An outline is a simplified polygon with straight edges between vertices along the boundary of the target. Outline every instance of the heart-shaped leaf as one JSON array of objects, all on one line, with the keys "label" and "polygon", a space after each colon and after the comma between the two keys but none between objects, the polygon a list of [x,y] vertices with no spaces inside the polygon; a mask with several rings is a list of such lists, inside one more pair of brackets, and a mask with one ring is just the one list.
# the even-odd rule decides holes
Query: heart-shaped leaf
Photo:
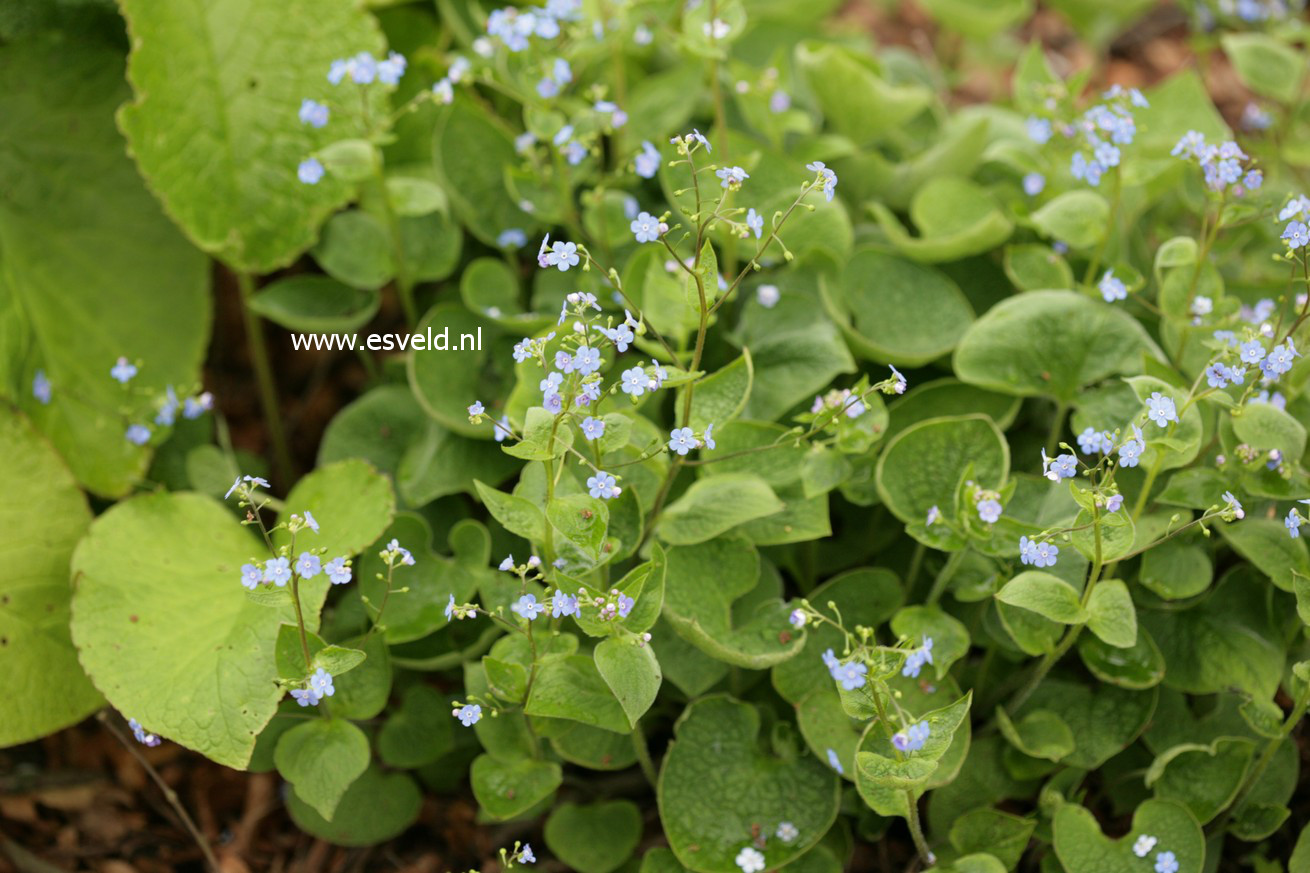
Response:
[{"label": "heart-shaped leaf", "polygon": [[[1067,873],[1139,873],[1153,863],[1156,853],[1171,851],[1178,864],[1178,873],[1200,873],[1204,868],[1206,849],[1205,837],[1194,816],[1181,804],[1164,800],[1147,800],[1137,807],[1130,832],[1117,840],[1106,839],[1093,813],[1078,805],[1067,803],[1060,807],[1054,818],[1054,849]],[[1140,837],[1153,837],[1155,841],[1148,860],[1137,856],[1132,848]]]}]

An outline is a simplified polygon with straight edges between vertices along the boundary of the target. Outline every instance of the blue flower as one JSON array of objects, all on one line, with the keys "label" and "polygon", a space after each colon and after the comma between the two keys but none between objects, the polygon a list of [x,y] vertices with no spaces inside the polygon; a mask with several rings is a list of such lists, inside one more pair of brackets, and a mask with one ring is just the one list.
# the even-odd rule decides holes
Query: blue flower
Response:
[{"label": "blue flower", "polygon": [[466,704],[452,713],[458,719],[464,727],[470,727],[479,721],[482,717],[482,713],[480,705],[474,704]]},{"label": "blue flower", "polygon": [[822,189],[827,201],[831,202],[835,192],[835,188],[838,183],[838,178],[833,170],[829,169],[822,161],[816,161],[806,165],[806,168],[817,174],[821,181]]},{"label": "blue flower", "polygon": [[1043,191],[1047,180],[1041,173],[1032,172],[1025,175],[1022,180],[1022,186],[1025,193],[1031,197],[1035,196]]},{"label": "blue flower", "polygon": [[169,427],[174,424],[177,411],[180,407],[180,403],[172,384],[166,386],[166,394],[164,399],[155,418],[155,424],[164,427]]},{"label": "blue flower", "polygon": [[327,124],[330,114],[329,108],[325,105],[311,99],[306,98],[302,102],[299,112],[299,119],[302,123],[307,124],[315,128],[322,128]]},{"label": "blue flower", "polygon": [[310,677],[308,681],[309,688],[316,696],[320,698],[333,696],[335,689],[332,681],[333,677],[329,672],[320,667]]},{"label": "blue flower", "polygon": [[910,652],[901,671],[903,677],[918,678],[923,664],[933,664],[932,652],[933,642],[932,638],[924,636],[923,641],[923,646]]},{"label": "blue flower", "polygon": [[588,416],[583,421],[581,425],[581,429],[585,439],[589,441],[595,440],[604,434],[605,424],[604,420]]},{"label": "blue flower", "polygon": [[1281,237],[1286,243],[1289,249],[1293,250],[1301,248],[1310,243],[1310,230],[1305,223],[1298,221],[1292,221],[1286,227]]},{"label": "blue flower", "polygon": [[132,731],[135,738],[138,742],[149,747],[155,747],[160,745],[161,741],[159,737],[146,731],[142,726],[134,717],[128,720],[128,726]]},{"label": "blue flower", "polygon": [[725,189],[730,189],[734,190],[740,186],[749,176],[741,167],[737,166],[731,167],[724,167],[717,170],[715,174],[721,181],[721,187]]},{"label": "blue flower", "polygon": [[301,707],[305,707],[318,704],[320,699],[311,689],[292,689],[290,693]]},{"label": "blue flower", "polygon": [[1057,562],[1059,549],[1051,543],[1039,543],[1023,535],[1019,543],[1021,562],[1026,565],[1032,565],[1040,568],[1052,566]]},{"label": "blue flower", "polygon": [[1250,169],[1243,178],[1243,185],[1249,190],[1257,190],[1263,185],[1263,175],[1261,171],[1257,169]]},{"label": "blue flower", "polygon": [[823,662],[830,672],[834,674],[840,663],[832,648],[828,648],[821,656]]},{"label": "blue flower", "polygon": [[841,764],[838,756],[834,749],[828,747],[827,752],[827,756],[830,766],[840,775],[844,775],[844,770]]},{"label": "blue flower", "polygon": [[1098,289],[1106,303],[1126,299],[1127,291],[1125,284],[1113,275],[1112,271],[1107,270],[1098,283]]},{"label": "blue flower", "polygon": [[1178,417],[1174,400],[1170,397],[1154,391],[1147,400],[1147,412],[1148,418],[1161,427],[1166,427],[1169,422],[1178,422]]},{"label": "blue flower", "polygon": [[660,164],[660,155],[652,143],[648,141],[642,141],[642,151],[634,158],[635,173],[643,178],[653,178],[658,171]]},{"label": "blue flower", "polygon": [[1039,145],[1043,145],[1051,139],[1052,133],[1052,126],[1049,120],[1031,116],[1026,119],[1025,124],[1027,135],[1033,142]]},{"label": "blue flower", "polygon": [[620,495],[621,489],[617,486],[615,477],[603,471],[598,471],[595,475],[588,478],[586,483],[591,497],[601,499],[611,499]]},{"label": "blue flower", "polygon": [[773,308],[780,300],[781,295],[779,289],[776,285],[768,284],[763,284],[758,287],[756,293],[756,298],[760,305],[767,309]]},{"label": "blue flower", "polygon": [[713,438],[712,431],[715,423],[711,423],[707,424],[703,437],[706,448],[713,450],[717,448],[717,444]]},{"label": "blue flower", "polygon": [[1292,508],[1286,517],[1284,523],[1291,538],[1299,538],[1299,530],[1302,520],[1296,509]]},{"label": "blue flower", "polygon": [[892,743],[895,748],[903,752],[913,752],[922,749],[930,734],[930,727],[926,721],[921,721],[910,726],[904,731],[893,734]]},{"label": "blue flower", "polygon": [[574,359],[574,365],[577,370],[584,374],[588,374],[596,372],[600,366],[600,350],[583,345],[579,347],[576,352]]},{"label": "blue flower", "polygon": [[1154,866],[1155,873],[1177,873],[1180,866],[1173,851],[1164,851],[1157,854]]},{"label": "blue flower", "polygon": [[111,377],[123,384],[127,384],[138,372],[137,367],[129,362],[127,358],[123,357],[119,357],[115,365],[110,371]]},{"label": "blue flower", "polygon": [[1241,344],[1239,351],[1240,360],[1244,363],[1249,364],[1258,364],[1265,358],[1265,350],[1262,343],[1258,340],[1251,340]]},{"label": "blue flower", "polygon": [[1293,366],[1294,358],[1300,356],[1296,350],[1290,335],[1285,341],[1285,345],[1276,346],[1270,352],[1266,361],[1269,370],[1278,375],[1286,374]]},{"label": "blue flower", "polygon": [[325,172],[324,167],[320,161],[316,158],[311,157],[304,160],[298,165],[297,172],[298,179],[305,184],[313,185],[318,183],[323,177]]},{"label": "blue flower", "polygon": [[126,430],[125,437],[129,442],[139,446],[145,445],[150,440],[151,434],[149,428],[141,424],[132,424]]},{"label": "blue flower", "polygon": [[556,266],[560,272],[566,272],[570,267],[575,266],[579,263],[576,244],[572,242],[556,241],[552,246],[549,257],[551,266]]},{"label": "blue flower", "polygon": [[1124,442],[1118,450],[1119,464],[1124,467],[1134,467],[1138,465],[1141,456],[1145,449],[1145,443],[1141,431],[1137,426],[1133,425],[1133,438]]},{"label": "blue flower", "polygon": [[373,81],[377,73],[378,62],[367,52],[361,52],[351,58],[336,60],[331,63],[327,78],[331,84],[337,85],[348,76],[352,81],[358,84],[368,84]]},{"label": "blue flower", "polygon": [[44,371],[39,368],[34,375],[32,385],[32,392],[34,397],[43,405],[49,404],[51,397],[51,384]]},{"label": "blue flower", "polygon": [[832,671],[833,678],[841,685],[844,690],[853,690],[866,685],[866,676],[868,672],[868,666],[862,662],[852,661],[840,665],[836,670]]},{"label": "blue flower", "polygon": [[630,614],[632,609],[635,605],[635,599],[624,594],[618,594],[616,601],[617,611],[620,618],[626,618]]},{"label": "blue flower", "polygon": [[634,367],[623,372],[621,376],[620,387],[622,391],[635,398],[642,396],[649,386],[650,380],[644,369],[640,367]]},{"label": "blue flower", "polygon": [[1184,134],[1171,151],[1171,155],[1185,159],[1197,157],[1206,146],[1205,138],[1203,134],[1195,130],[1191,130]]},{"label": "blue flower", "polygon": [[979,516],[983,521],[989,524],[994,523],[999,519],[1003,511],[1003,506],[996,500],[991,498],[987,498],[980,501],[976,504],[976,509]]},{"label": "blue flower", "polygon": [[1088,161],[1086,157],[1080,151],[1072,155],[1070,170],[1072,177],[1085,181],[1093,187],[1099,186],[1105,168],[1095,160]]},{"label": "blue flower", "polygon": [[1077,441],[1081,451],[1086,454],[1094,454],[1107,451],[1112,447],[1112,443],[1107,436],[1092,427],[1088,427],[1078,435]]},{"label": "blue flower", "polygon": [[601,328],[601,332],[614,344],[617,351],[621,353],[626,351],[635,338],[635,335],[630,327],[626,323],[612,329]]},{"label": "blue flower", "polygon": [[929,527],[941,519],[941,513],[937,504],[929,507],[925,517],[925,527]]},{"label": "blue flower", "polygon": [[797,608],[790,613],[788,619],[789,624],[798,629],[802,628],[806,624],[808,619],[804,610]]},{"label": "blue flower", "polygon": [[699,445],[690,427],[685,427],[678,429],[672,429],[668,445],[670,452],[675,452],[682,457]]},{"label": "blue flower", "polygon": [[455,612],[455,598],[453,594],[450,594],[447,605],[444,608],[443,612],[444,616],[448,622],[451,620]]},{"label": "blue flower", "polygon": [[1120,494],[1115,494],[1107,498],[1105,506],[1106,510],[1111,513],[1118,512],[1122,506],[1123,502],[1123,496]]},{"label": "blue flower", "polygon": [[1239,500],[1233,495],[1231,491],[1226,491],[1222,496],[1226,503],[1225,511],[1232,511],[1236,519],[1240,519],[1244,518],[1244,510]]},{"label": "blue flower", "polygon": [[284,586],[290,579],[291,575],[290,560],[285,557],[275,557],[266,562],[263,579],[266,582],[271,582],[280,587]]},{"label": "blue flower", "polygon": [[519,228],[510,228],[501,232],[497,238],[497,245],[503,248],[517,249],[522,247],[527,244],[527,238],[525,232]]},{"label": "blue flower", "polygon": [[536,859],[530,845],[525,843],[518,853],[520,863],[528,864],[535,863]]},{"label": "blue flower", "polygon": [[[447,77],[439,80],[432,85],[432,92],[439,103],[445,105],[450,105],[454,99],[454,92],[453,83],[451,79]],[[518,141],[516,138],[516,146]]]},{"label": "blue flower", "polygon": [[304,579],[309,579],[318,575],[322,571],[320,558],[309,552],[303,552],[298,558],[295,565],[296,572]]},{"label": "blue flower", "polygon": [[574,595],[570,595],[557,590],[551,598],[551,613],[554,618],[569,616],[576,616],[579,612],[578,598]]},{"label": "blue flower", "polygon": [[469,416],[474,417],[482,415],[485,411],[485,409],[481,401],[476,401],[466,408]]},{"label": "blue flower", "polygon": [[631,221],[630,228],[634,235],[637,242],[644,243],[657,241],[660,235],[660,221],[649,213],[642,211]]},{"label": "blue flower", "polygon": [[242,565],[241,570],[241,583],[246,588],[252,590],[263,581],[263,571],[258,565],[247,563]]},{"label": "blue flower", "polygon": [[352,569],[346,562],[345,557],[335,557],[322,566],[322,570],[328,575],[331,584],[335,585],[346,584],[350,582],[352,577]]},{"label": "blue flower", "polygon": [[415,560],[409,550],[399,545],[398,540],[394,538],[385,546],[387,551],[394,554],[399,557],[399,564],[407,566],[411,566],[415,564]]},{"label": "blue flower", "polygon": [[546,610],[545,605],[538,603],[537,598],[532,594],[524,594],[511,606],[511,610],[527,620],[530,621],[534,620]]},{"label": "blue flower", "polygon": [[757,239],[761,239],[764,222],[763,216],[757,213],[755,209],[751,207],[746,215],[745,222]]},{"label": "blue flower", "polygon": [[1063,478],[1071,478],[1077,475],[1077,457],[1071,454],[1062,454],[1053,459],[1046,456],[1044,448],[1042,449],[1043,475],[1052,481],[1058,481]]}]

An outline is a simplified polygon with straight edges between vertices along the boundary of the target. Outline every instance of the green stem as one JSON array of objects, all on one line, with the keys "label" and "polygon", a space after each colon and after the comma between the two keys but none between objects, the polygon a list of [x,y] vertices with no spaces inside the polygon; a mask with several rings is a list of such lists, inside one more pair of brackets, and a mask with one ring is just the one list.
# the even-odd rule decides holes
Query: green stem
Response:
[{"label": "green stem", "polygon": [[414,282],[409,272],[400,220],[391,203],[382,167],[379,162],[376,167],[375,179],[383,212],[392,242],[395,265],[395,285],[405,316],[407,324],[412,328],[417,324],[417,313],[413,290]]},{"label": "green stem", "polygon": [[1163,452],[1157,452],[1156,460],[1148,471],[1141,490],[1132,510],[1131,518],[1135,524],[1146,507],[1152,487],[1160,470],[1163,459]]},{"label": "green stem", "polygon": [[299,595],[299,575],[293,572],[291,582],[291,590],[301,646],[307,670],[312,672],[312,657],[309,649],[301,602]]},{"label": "green stem", "polygon": [[274,454],[274,463],[284,479],[291,479],[294,475],[291,457],[279,410],[276,386],[273,376],[261,322],[249,305],[255,290],[253,276],[244,272],[237,272],[236,277],[242,301],[243,322],[253,368],[255,372],[263,414]]},{"label": "green stem", "polygon": [[1055,413],[1046,443],[1046,453],[1052,457],[1056,454],[1068,409],[1068,405],[1062,401],[1057,401]]},{"label": "green stem", "polygon": [[926,864],[932,866],[936,861],[935,856],[929,848],[923,832],[917,804],[918,800],[912,789],[905,789],[908,814],[907,820],[913,841],[922,861]]},{"label": "green stem", "polygon": [[944,593],[949,583],[957,571],[967,553],[967,549],[961,549],[952,553],[943,567],[936,576],[927,598],[927,605],[935,605]]},{"label": "green stem", "polygon": [[652,788],[657,788],[658,775],[652,759],[642,725],[639,720],[634,726],[631,735],[635,754],[642,771]]}]

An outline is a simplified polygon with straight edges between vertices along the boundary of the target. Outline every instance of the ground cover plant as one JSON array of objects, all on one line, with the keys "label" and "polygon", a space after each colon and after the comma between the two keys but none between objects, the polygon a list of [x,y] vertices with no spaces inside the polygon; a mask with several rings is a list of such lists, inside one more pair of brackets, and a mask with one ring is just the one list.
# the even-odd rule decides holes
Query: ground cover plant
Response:
[{"label": "ground cover plant", "polygon": [[[8,498],[0,512],[0,758],[16,776],[0,779],[0,870],[79,863],[42,819],[66,749],[122,740],[117,779],[150,797],[167,837],[96,858],[151,869],[550,870],[733,873],[927,869],[957,873],[1310,872],[1303,718],[1310,703],[1306,346],[1310,344],[1310,115],[1302,8],[1282,0],[1092,3],[795,4],[781,0],[557,0],[513,6],[457,2],[59,0],[0,9],[0,441]],[[259,812],[214,812],[211,784],[245,785]],[[1166,71],[1133,58],[1132,35],[1178,52]]]}]

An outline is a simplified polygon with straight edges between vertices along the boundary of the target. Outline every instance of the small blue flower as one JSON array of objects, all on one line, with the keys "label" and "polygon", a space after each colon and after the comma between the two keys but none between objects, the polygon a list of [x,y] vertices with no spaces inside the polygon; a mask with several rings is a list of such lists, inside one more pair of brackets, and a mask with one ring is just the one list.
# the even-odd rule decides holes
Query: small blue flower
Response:
[{"label": "small blue flower", "polygon": [[481,401],[476,401],[467,408],[469,416],[474,417],[482,415],[485,411],[485,409]]},{"label": "small blue flower", "polygon": [[494,437],[496,442],[502,442],[507,436],[511,435],[511,431],[509,421],[507,415],[503,415],[493,426],[494,430]]},{"label": "small blue flower", "polygon": [[479,721],[482,717],[482,713],[480,705],[474,704],[467,704],[454,711],[454,716],[458,718],[462,725],[466,727],[470,727]]},{"label": "small blue flower", "polygon": [[527,244],[527,238],[525,232],[519,228],[510,228],[501,232],[497,238],[497,245],[502,248],[513,249],[521,248]]},{"label": "small blue flower", "polygon": [[335,557],[322,566],[322,570],[328,575],[331,584],[335,585],[346,584],[350,582],[352,577],[352,569],[346,562],[345,557]]},{"label": "small blue flower", "polygon": [[332,675],[320,666],[308,680],[308,687],[317,697],[321,698],[333,696],[335,691],[332,679]]},{"label": "small blue flower", "polygon": [[241,566],[241,583],[246,588],[252,590],[263,581],[263,570],[257,565],[248,563]]},{"label": "small blue flower", "polygon": [[816,161],[806,165],[806,168],[817,174],[821,180],[823,192],[828,202],[832,200],[835,192],[835,188],[838,183],[838,178],[833,170],[829,168],[822,161]]},{"label": "small blue flower", "polygon": [[448,622],[452,620],[455,612],[455,598],[453,594],[449,594],[448,602],[443,611],[444,616]]},{"label": "small blue flower", "polygon": [[941,518],[941,513],[939,508],[937,505],[933,505],[928,510],[925,517],[925,527],[931,526]]},{"label": "small blue flower", "polygon": [[713,438],[712,434],[714,423],[709,423],[706,427],[703,437],[706,448],[713,450],[717,448],[717,444]]},{"label": "small blue flower", "polygon": [[535,863],[536,859],[530,845],[525,843],[519,852],[519,859],[520,863],[528,864]]},{"label": "small blue flower", "polygon": [[772,309],[780,301],[781,295],[779,288],[775,285],[769,284],[763,284],[758,287],[756,293],[756,298],[760,305],[767,309]]},{"label": "small blue flower", "polygon": [[271,582],[280,587],[285,586],[291,577],[290,560],[285,557],[276,557],[266,562],[263,579],[266,582]]},{"label": "small blue flower", "polygon": [[933,664],[932,652],[933,642],[932,638],[924,636],[923,641],[923,646],[910,652],[902,669],[902,676],[914,678],[918,677],[924,664]]},{"label": "small blue flower", "polygon": [[1286,374],[1293,366],[1294,358],[1300,356],[1296,350],[1290,336],[1285,340],[1285,344],[1274,347],[1270,352],[1266,360],[1269,370],[1278,375]]},{"label": "small blue flower", "polygon": [[1226,502],[1226,511],[1232,511],[1236,519],[1240,519],[1244,518],[1244,510],[1239,500],[1233,495],[1231,491],[1227,491],[1221,496]]},{"label": "small blue flower", "polygon": [[1289,249],[1293,250],[1301,248],[1310,243],[1310,230],[1305,223],[1298,221],[1292,221],[1286,227],[1281,237],[1286,243]]},{"label": "small blue flower", "polygon": [[764,224],[763,216],[757,213],[755,209],[751,207],[746,215],[745,222],[749,229],[753,232],[756,239],[762,238],[762,231]]},{"label": "small blue flower", "polygon": [[129,727],[132,731],[135,738],[138,742],[149,747],[155,747],[161,744],[161,740],[157,735],[147,732],[135,718],[131,718],[128,722]]},{"label": "small blue flower", "polygon": [[695,438],[690,427],[671,430],[668,445],[670,452],[675,452],[681,456],[687,455],[689,451],[696,448],[699,444]]},{"label": "small blue flower", "polygon": [[1098,288],[1105,302],[1113,302],[1126,299],[1127,291],[1125,284],[1113,275],[1112,271],[1107,270],[1098,283]]},{"label": "small blue flower", "polygon": [[1078,435],[1077,440],[1080,450],[1085,454],[1094,454],[1106,451],[1112,444],[1104,438],[1103,434],[1092,427],[1088,427]]},{"label": "small blue flower", "polygon": [[1021,562],[1026,565],[1032,565],[1040,568],[1052,566],[1058,561],[1058,547],[1048,543],[1039,543],[1023,535],[1019,543]]},{"label": "small blue flower", "polygon": [[376,72],[378,80],[383,84],[391,86],[397,85],[407,67],[407,62],[404,56],[391,50],[386,59],[376,63]]},{"label": "small blue flower", "polygon": [[624,594],[619,594],[616,600],[617,611],[620,618],[627,618],[635,604],[635,599]]},{"label": "small blue flower", "polygon": [[630,222],[630,229],[634,235],[637,242],[642,243],[653,242],[659,239],[660,233],[660,221],[649,213],[642,211]]},{"label": "small blue flower", "polygon": [[721,187],[725,189],[737,189],[749,176],[741,167],[737,166],[731,167],[724,167],[717,170],[715,174],[721,181]]},{"label": "small blue flower", "polygon": [[1147,400],[1147,417],[1160,427],[1166,427],[1169,422],[1178,422],[1178,417],[1174,400],[1170,397],[1154,391]]},{"label": "small blue flower", "polygon": [[550,265],[556,267],[561,272],[566,272],[569,268],[578,264],[580,260],[577,251],[577,246],[574,242],[556,241],[552,246],[549,256]]},{"label": "small blue flower", "polygon": [[1119,449],[1118,454],[1120,467],[1133,467],[1137,466],[1145,449],[1145,443],[1141,431],[1137,426],[1133,424],[1133,438],[1124,442]]},{"label": "small blue flower", "polygon": [[976,509],[981,520],[989,524],[994,523],[999,519],[1003,511],[1002,506],[996,499],[988,498],[977,502]]},{"label": "small blue flower", "polygon": [[807,622],[807,616],[804,610],[798,608],[793,610],[789,615],[788,620],[789,624],[798,629],[802,628]]},{"label": "small blue flower", "polygon": [[306,98],[302,102],[299,112],[299,119],[302,123],[307,124],[315,128],[322,128],[328,123],[330,112],[327,106],[311,99]]},{"label": "small blue flower", "polygon": [[1028,137],[1035,143],[1039,145],[1043,145],[1051,139],[1052,133],[1052,126],[1049,120],[1031,116],[1026,119],[1025,125]]},{"label": "small blue flower", "polygon": [[1286,517],[1284,522],[1290,537],[1295,538],[1299,538],[1299,528],[1302,523],[1302,519],[1296,509],[1292,508]]},{"label": "small blue flower", "polygon": [[1058,481],[1063,478],[1073,478],[1077,473],[1077,459],[1075,455],[1069,454],[1062,454],[1053,459],[1047,457],[1043,448],[1042,453],[1044,475],[1052,481]]},{"label": "small blue flower", "polygon": [[1034,197],[1043,191],[1047,180],[1041,173],[1032,172],[1025,175],[1022,180],[1023,191],[1030,197]]},{"label": "small blue flower", "polygon": [[115,365],[110,371],[111,377],[123,384],[127,384],[138,372],[137,367],[131,363],[124,357],[119,357]]},{"label": "small blue flower", "polygon": [[1173,851],[1164,851],[1157,854],[1154,866],[1155,873],[1177,873],[1180,866]]},{"label": "small blue flower", "polygon": [[581,425],[581,429],[585,439],[591,441],[599,438],[604,434],[605,424],[603,420],[589,416],[584,419]]},{"label": "small blue flower", "polygon": [[650,380],[644,369],[640,367],[634,367],[623,372],[621,376],[620,387],[623,392],[635,398],[641,397],[649,386]]},{"label": "small blue flower", "polygon": [[893,735],[892,742],[893,746],[903,752],[913,752],[922,749],[930,734],[930,727],[926,721],[921,721]]},{"label": "small blue flower", "polygon": [[301,707],[305,707],[319,704],[320,698],[310,689],[292,689],[290,693]]},{"label": "small blue flower", "polygon": [[52,394],[51,384],[44,371],[39,369],[34,374],[32,385],[32,391],[33,395],[41,404],[45,405],[49,404]]},{"label": "small blue flower", "polygon": [[155,418],[155,423],[162,427],[169,427],[174,425],[176,414],[180,407],[180,403],[172,384],[166,386],[166,395]]},{"label": "small blue flower", "polygon": [[546,609],[545,605],[538,602],[534,594],[524,594],[511,606],[511,610],[527,620],[532,621],[541,615]]},{"label": "small blue flower", "polygon": [[550,599],[551,605],[551,615],[555,618],[578,615],[579,609],[578,596],[566,594],[558,590]]},{"label": "small blue flower", "polygon": [[1123,502],[1123,496],[1120,494],[1115,494],[1107,498],[1105,506],[1106,510],[1111,513],[1118,512],[1122,506]]},{"label": "small blue flower", "polygon": [[844,775],[844,771],[839,758],[834,749],[828,747],[827,752],[827,756],[830,766],[840,775]]},{"label": "small blue flower", "polygon": [[1242,362],[1248,364],[1258,364],[1265,358],[1265,350],[1262,343],[1258,340],[1252,340],[1242,343],[1239,350],[1239,357]]},{"label": "small blue flower", "polygon": [[631,343],[635,340],[635,335],[630,327],[626,324],[621,324],[617,327],[612,329],[605,328],[601,328],[601,332],[614,344],[617,351],[621,353],[626,351]]},{"label": "small blue flower", "polygon": [[588,374],[596,372],[600,367],[600,350],[583,345],[578,348],[574,357],[574,365],[577,371],[583,374]]},{"label": "small blue flower", "polygon": [[515,563],[513,555],[509,554],[498,566],[498,570],[506,572],[514,572],[515,568]]},{"label": "small blue flower", "polygon": [[868,672],[868,666],[861,662],[852,661],[840,665],[832,674],[834,679],[841,685],[844,690],[852,690],[862,687],[866,684],[866,676]]},{"label": "small blue flower", "polygon": [[603,471],[599,471],[594,475],[588,478],[586,483],[591,497],[601,499],[611,499],[620,495],[621,489],[617,486],[615,477]]},{"label": "small blue flower", "polygon": [[129,442],[139,446],[145,445],[150,440],[151,434],[149,428],[141,424],[132,424],[126,430],[125,437]]},{"label": "small blue flower", "polygon": [[634,159],[635,172],[643,178],[653,178],[658,171],[660,164],[660,155],[652,143],[643,140],[641,152]]},{"label": "small blue flower", "polygon": [[322,571],[320,558],[309,552],[303,552],[298,558],[295,565],[296,572],[304,579],[309,579],[318,575]]},{"label": "small blue flower", "polygon": [[304,160],[298,165],[297,172],[298,178],[302,183],[312,185],[316,184],[323,178],[325,171],[323,164],[316,158],[311,157]]}]

